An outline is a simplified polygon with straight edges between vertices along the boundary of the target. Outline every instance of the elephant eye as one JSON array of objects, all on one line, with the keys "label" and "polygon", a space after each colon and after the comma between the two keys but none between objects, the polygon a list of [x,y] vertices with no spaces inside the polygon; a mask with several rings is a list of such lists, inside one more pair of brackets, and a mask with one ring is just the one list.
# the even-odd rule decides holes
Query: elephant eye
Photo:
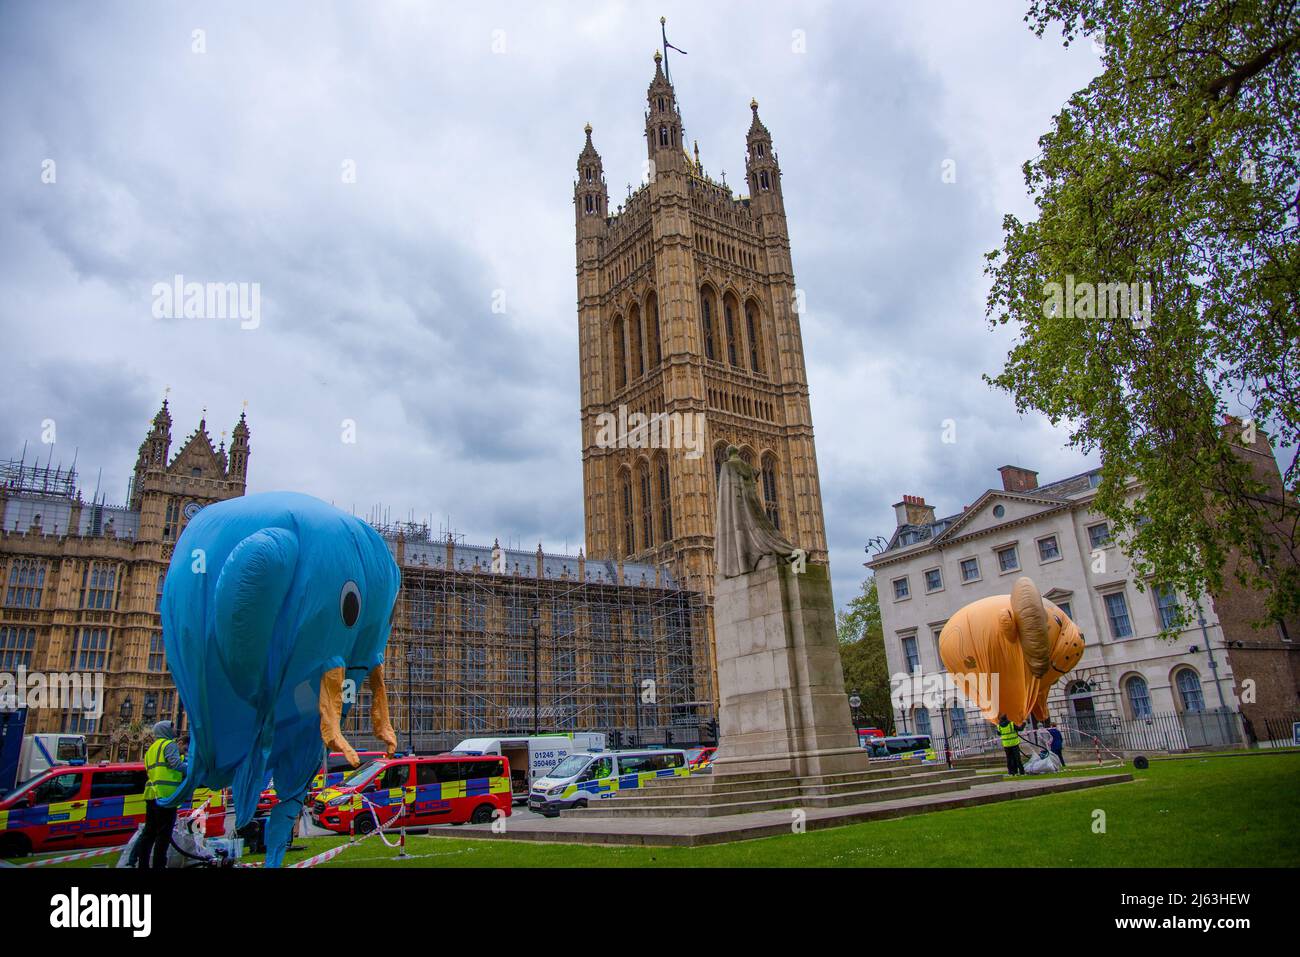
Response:
[{"label": "elephant eye", "polygon": [[360,595],[358,585],[350,580],[344,584],[340,597],[340,611],[343,622],[347,627],[352,627],[359,618],[360,610]]}]

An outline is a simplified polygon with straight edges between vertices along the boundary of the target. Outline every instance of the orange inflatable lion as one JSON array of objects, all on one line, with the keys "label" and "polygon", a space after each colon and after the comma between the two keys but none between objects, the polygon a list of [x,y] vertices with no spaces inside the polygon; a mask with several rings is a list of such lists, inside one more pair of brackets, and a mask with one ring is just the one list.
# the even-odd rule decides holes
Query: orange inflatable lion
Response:
[{"label": "orange inflatable lion", "polygon": [[1075,624],[1057,605],[1041,597],[1037,588],[1027,576],[1017,579],[1010,595],[991,596],[969,604],[953,615],[941,631],[939,646],[941,659],[969,703],[978,707],[991,722],[1004,713],[1014,724],[1021,725],[1031,713],[1041,721],[1048,717],[1046,702],[1050,687],[1077,664],[1084,650],[1084,637]]}]

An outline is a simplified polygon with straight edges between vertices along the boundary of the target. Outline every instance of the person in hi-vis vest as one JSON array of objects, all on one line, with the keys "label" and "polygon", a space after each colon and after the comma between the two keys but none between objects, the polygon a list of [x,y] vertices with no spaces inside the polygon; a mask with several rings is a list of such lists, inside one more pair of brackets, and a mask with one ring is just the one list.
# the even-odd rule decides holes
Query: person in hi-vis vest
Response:
[{"label": "person in hi-vis vest", "polygon": [[1002,745],[1006,754],[1008,774],[1013,776],[1019,774],[1025,774],[1019,748],[1019,735],[1016,727],[1005,714],[999,716],[997,727]]},{"label": "person in hi-vis vest", "polygon": [[138,868],[164,868],[178,809],[159,806],[159,800],[171,796],[185,778],[186,764],[176,739],[177,733],[172,720],[162,720],[153,726],[155,739],[145,753],[147,783],[145,791],[146,805],[145,824],[133,856]]}]

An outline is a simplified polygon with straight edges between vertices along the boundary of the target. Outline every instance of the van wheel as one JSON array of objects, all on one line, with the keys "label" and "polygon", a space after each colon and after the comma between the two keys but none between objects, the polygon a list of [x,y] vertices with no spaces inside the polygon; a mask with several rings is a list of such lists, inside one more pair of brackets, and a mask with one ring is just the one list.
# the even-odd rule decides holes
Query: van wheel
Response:
[{"label": "van wheel", "polygon": [[26,835],[18,833],[0,834],[0,858],[17,857],[23,857],[29,855],[32,850],[30,840]]},{"label": "van wheel", "polygon": [[573,807],[581,809],[586,809],[588,806],[588,801],[585,799],[580,799],[574,803]]},{"label": "van wheel", "polygon": [[363,836],[372,832],[375,828],[375,822],[371,815],[367,814],[358,817],[354,820],[353,829],[354,834]]},{"label": "van wheel", "polygon": [[481,804],[474,809],[469,823],[476,824],[490,824],[493,820],[494,807],[490,804]]}]

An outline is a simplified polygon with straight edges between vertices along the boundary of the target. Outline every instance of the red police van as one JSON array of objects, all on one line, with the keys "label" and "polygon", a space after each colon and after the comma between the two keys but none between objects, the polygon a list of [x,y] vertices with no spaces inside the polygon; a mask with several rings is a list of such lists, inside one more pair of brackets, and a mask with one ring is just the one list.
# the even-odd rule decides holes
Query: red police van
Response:
[{"label": "red police van", "polygon": [[[342,752],[332,752],[327,755],[324,772],[317,774],[309,786],[303,802],[304,807],[310,808],[321,790],[325,788],[338,786],[354,769]],[[270,812],[279,801],[273,783],[259,795],[257,812],[259,816]],[[359,760],[358,769],[373,759],[385,757],[386,753],[382,751],[356,751]]]},{"label": "red police van", "polygon": [[[146,773],[143,763],[107,763],[93,766],[54,766],[0,800],[0,857],[22,856],[33,852],[91,848],[125,844],[144,821]],[[178,817],[182,820],[201,808],[206,816],[204,834],[218,837],[224,832],[225,793],[199,790]]]},{"label": "red police van", "polygon": [[340,833],[364,834],[393,820],[404,806],[401,826],[420,827],[439,824],[490,823],[499,811],[501,816],[510,816],[512,807],[511,779],[508,758],[498,755],[432,755],[374,759],[348,777],[343,785],[322,790],[311,807],[311,818],[318,826]]}]

